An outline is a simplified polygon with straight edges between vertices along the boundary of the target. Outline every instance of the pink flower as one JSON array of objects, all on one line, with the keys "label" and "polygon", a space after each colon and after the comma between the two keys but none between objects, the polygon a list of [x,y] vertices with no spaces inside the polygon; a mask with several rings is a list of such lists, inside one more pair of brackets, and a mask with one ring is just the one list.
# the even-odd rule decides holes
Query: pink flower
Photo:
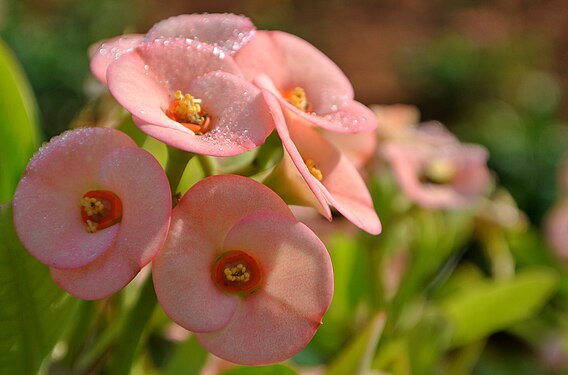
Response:
[{"label": "pink flower", "polygon": [[334,207],[349,220],[360,228],[372,234],[378,234],[381,230],[381,224],[374,208],[372,199],[364,182],[357,170],[345,156],[310,125],[305,118],[292,111],[281,110],[282,102],[277,100],[275,95],[265,90],[264,95],[271,108],[277,130],[285,150],[285,154],[281,164],[269,178],[263,182],[271,187],[280,194],[290,199],[291,204],[307,205],[315,207],[326,217],[331,221],[331,212],[328,204]]},{"label": "pink flower", "polygon": [[442,125],[435,123],[429,123],[417,128],[413,136],[388,143],[382,147],[381,154],[391,165],[400,186],[408,198],[420,205],[429,209],[446,208],[458,208],[474,204],[487,190],[491,181],[489,171],[486,164],[488,156],[486,149],[481,146],[462,144],[449,132]]},{"label": "pink flower", "polygon": [[107,74],[108,86],[112,94],[134,117],[136,123],[145,133],[174,147],[191,152],[215,156],[230,156],[242,153],[262,144],[273,129],[272,119],[258,89],[241,77],[240,70],[231,57],[209,45],[196,42],[189,39],[165,39],[143,44],[123,55],[109,66]]},{"label": "pink flower", "polygon": [[169,225],[171,209],[171,197],[167,179],[159,163],[148,153],[140,148],[126,135],[113,129],[85,128],[68,132],[54,138],[35,154],[17,188],[13,201],[14,223],[19,237],[29,252],[41,262],[49,266],[55,282],[69,293],[84,299],[100,299],[115,293],[133,279],[141,268],[152,260],[165,239]]},{"label": "pink flower", "polygon": [[552,248],[563,260],[568,261],[568,200],[565,200],[555,205],[548,215],[546,222],[545,229],[546,237]]},{"label": "pink flower", "polygon": [[208,44],[226,53],[231,54],[235,52],[255,34],[255,27],[247,17],[230,14],[192,14],[171,17],[156,24],[145,34],[129,34],[103,41],[91,50],[91,69],[95,77],[105,85],[107,81],[106,74],[109,65],[122,55],[132,50],[143,43],[166,38],[187,38]]},{"label": "pink flower", "polygon": [[[298,37],[280,31],[258,31],[254,37],[235,54],[235,58],[247,78],[260,86],[275,93],[287,111],[293,112],[314,125],[338,132],[357,132],[374,130],[377,125],[375,116],[371,110],[355,100],[352,86],[341,70],[325,55],[310,44]],[[264,79],[257,79],[262,75]]]},{"label": "pink flower", "polygon": [[257,365],[278,362],[291,357],[308,343],[320,325],[322,317],[330,304],[333,292],[333,278],[330,258],[323,244],[306,226],[296,220],[284,202],[272,191],[251,179],[233,175],[220,175],[203,179],[187,192],[173,211],[171,229],[164,247],[153,262],[154,283],[159,303],[170,318],[188,330],[194,331],[199,342],[214,355],[236,363]]}]

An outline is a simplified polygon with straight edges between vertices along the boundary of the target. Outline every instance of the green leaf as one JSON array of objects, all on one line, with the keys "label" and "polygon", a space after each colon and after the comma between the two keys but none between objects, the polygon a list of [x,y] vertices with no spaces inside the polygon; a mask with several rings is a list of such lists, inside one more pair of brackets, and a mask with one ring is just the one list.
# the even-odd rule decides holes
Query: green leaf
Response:
[{"label": "green leaf", "polygon": [[0,39],[0,92],[2,96],[0,103],[0,160],[0,203],[10,200],[17,184],[30,158],[38,147],[39,143],[39,134],[37,122],[36,105],[31,89],[20,66],[4,42]]},{"label": "green leaf", "polygon": [[266,366],[252,367],[244,366],[231,369],[222,373],[222,375],[295,375],[298,373],[290,367],[283,365],[272,365],[270,366]]},{"label": "green leaf", "polygon": [[20,243],[13,227],[11,203],[0,206],[0,283],[0,353],[0,369],[7,374],[35,374],[62,334],[63,334],[78,301],[61,290],[51,279],[48,267],[40,263],[30,256]]},{"label": "green leaf", "polygon": [[493,333],[507,328],[536,314],[557,289],[559,281],[558,274],[552,269],[541,267],[533,267],[519,272],[513,279],[503,281],[481,282],[448,297],[441,303],[441,307],[448,318],[453,329],[453,336],[450,344],[455,347],[470,343],[483,338]]},{"label": "green leaf", "polygon": [[358,374],[368,374],[370,367],[372,358],[374,357],[375,351],[385,323],[385,313],[377,313],[362,333],[352,341],[349,345],[337,358],[334,362],[332,362],[326,373],[328,375]]},{"label": "green leaf", "polygon": [[195,337],[191,337],[178,347],[173,355],[173,357],[169,362],[163,375],[175,375],[179,374],[192,375],[197,375],[201,373],[201,370],[207,359],[208,353],[197,341]]}]

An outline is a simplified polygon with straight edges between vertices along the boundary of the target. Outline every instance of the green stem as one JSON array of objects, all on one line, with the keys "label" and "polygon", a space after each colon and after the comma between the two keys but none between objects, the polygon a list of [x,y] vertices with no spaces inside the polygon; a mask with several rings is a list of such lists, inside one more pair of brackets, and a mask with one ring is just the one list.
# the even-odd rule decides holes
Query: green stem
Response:
[{"label": "green stem", "polygon": [[205,177],[212,176],[216,174],[216,172],[217,166],[214,158],[208,156],[202,155],[197,155],[198,160],[202,168]]},{"label": "green stem", "polygon": [[135,358],[135,354],[144,330],[151,317],[157,303],[157,299],[154,290],[152,275],[150,274],[141,289],[138,298],[136,302],[129,312],[125,323],[122,327],[117,344],[116,350],[110,363],[108,374],[113,375],[121,375],[129,373]]},{"label": "green stem", "polygon": [[168,146],[167,148],[168,152],[168,158],[166,166],[166,175],[170,184],[171,191],[175,201],[178,186],[188,163],[194,154]]}]

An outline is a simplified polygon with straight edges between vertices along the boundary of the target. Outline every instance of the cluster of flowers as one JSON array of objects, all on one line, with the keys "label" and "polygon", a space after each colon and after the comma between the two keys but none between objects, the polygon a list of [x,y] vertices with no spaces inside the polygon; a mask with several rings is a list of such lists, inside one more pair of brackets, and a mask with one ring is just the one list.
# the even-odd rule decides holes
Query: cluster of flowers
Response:
[{"label": "cluster of flowers", "polygon": [[234,363],[265,364],[286,360],[304,347],[319,327],[333,295],[332,265],[325,246],[309,228],[297,220],[287,204],[310,205],[331,221],[331,206],[354,224],[373,235],[382,230],[369,192],[358,170],[377,150],[377,123],[383,127],[381,155],[390,161],[401,186],[408,196],[428,207],[448,207],[470,203],[487,188],[486,151],[476,146],[464,146],[440,126],[414,126],[414,120],[390,127],[382,107],[376,113],[355,100],[351,83],[334,63],[306,41],[284,32],[256,30],[248,18],[229,14],[182,15],[159,22],[146,35],[130,34],[107,40],[92,51],[91,71],[129,113],[140,130],[172,147],[192,153],[221,157],[235,156],[259,147],[275,129],[281,143],[282,157],[261,182],[234,174],[207,177],[189,189],[172,210],[171,187],[162,168],[152,155],[137,146],[126,134],[110,128],[83,128],[55,137],[32,158],[13,199],[14,223],[20,239],[31,254],[49,267],[54,281],[71,294],[84,299],[102,299],[125,287],[145,265],[152,262],[154,286],[159,303],[171,319],[191,332],[211,352]]}]

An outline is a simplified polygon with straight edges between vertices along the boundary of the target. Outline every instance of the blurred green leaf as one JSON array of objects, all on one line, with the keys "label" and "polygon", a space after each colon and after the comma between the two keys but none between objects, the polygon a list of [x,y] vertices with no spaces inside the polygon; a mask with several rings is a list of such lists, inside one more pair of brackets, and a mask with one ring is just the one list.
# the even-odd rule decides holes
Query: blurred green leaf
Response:
[{"label": "blurred green leaf", "polygon": [[207,359],[208,353],[197,341],[194,336],[188,339],[183,344],[179,345],[172,358],[169,362],[163,375],[175,375],[179,374],[192,375],[198,375],[200,372]]},{"label": "blurred green leaf", "polygon": [[78,301],[61,290],[51,279],[48,267],[40,263],[30,256],[20,243],[13,227],[11,203],[0,206],[0,268],[0,333],[0,369],[7,374],[33,374],[37,373],[41,365],[65,330]]},{"label": "blurred green leaf", "polygon": [[0,92],[3,98],[0,102],[0,120],[2,124],[0,128],[0,203],[10,200],[17,184],[30,158],[38,147],[39,139],[39,133],[37,125],[36,103],[29,85],[20,66],[4,42],[0,39]]},{"label": "blurred green leaf", "polygon": [[290,367],[283,365],[272,365],[270,366],[265,366],[253,367],[243,366],[235,368],[222,372],[222,375],[295,375],[298,373]]},{"label": "blurred green leaf", "polygon": [[385,313],[377,313],[362,333],[351,342],[348,346],[331,364],[326,373],[330,375],[357,374],[367,374],[384,326],[385,320]]},{"label": "blurred green leaf", "polygon": [[534,315],[544,304],[558,288],[558,274],[552,269],[541,267],[534,267],[519,272],[513,279],[505,281],[482,282],[447,298],[441,303],[441,307],[450,321],[453,331],[452,346],[456,347],[476,341]]}]

